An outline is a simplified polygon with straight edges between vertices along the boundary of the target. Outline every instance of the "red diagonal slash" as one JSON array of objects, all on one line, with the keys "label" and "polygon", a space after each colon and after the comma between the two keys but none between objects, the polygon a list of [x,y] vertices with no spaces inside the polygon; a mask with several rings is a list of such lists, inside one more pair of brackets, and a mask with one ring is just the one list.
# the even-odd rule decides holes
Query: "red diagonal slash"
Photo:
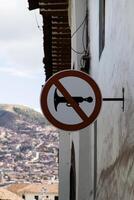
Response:
[{"label": "red diagonal slash", "polygon": [[57,79],[54,84],[55,84],[55,85],[59,91],[60,91],[67,101],[71,106],[77,113],[81,118],[83,121],[87,121],[89,118],[85,113],[80,107],[79,105],[72,97],[69,93],[60,82],[58,79]]}]

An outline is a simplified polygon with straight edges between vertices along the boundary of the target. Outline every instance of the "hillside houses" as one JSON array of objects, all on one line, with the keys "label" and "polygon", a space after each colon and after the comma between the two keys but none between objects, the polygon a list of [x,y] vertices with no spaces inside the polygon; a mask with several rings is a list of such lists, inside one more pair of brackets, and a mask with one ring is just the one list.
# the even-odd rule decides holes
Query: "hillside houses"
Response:
[{"label": "hillside houses", "polygon": [[123,88],[125,91],[125,108],[123,111],[121,102],[112,101],[110,102],[103,102],[101,112],[96,122],[84,129],[76,132],[63,132],[60,136],[59,161],[59,167],[60,191],[59,196],[60,200],[103,200],[107,199],[112,200],[122,199],[123,200],[134,199],[134,178],[133,174],[134,168],[134,91],[134,80],[133,76],[134,72],[134,58],[133,54],[134,50],[134,11],[133,13],[134,4],[134,0],[113,0],[109,1],[103,0],[37,0],[29,0],[29,10],[39,8],[43,18],[43,24],[44,42],[43,44],[45,57],[43,60],[45,66],[46,80],[56,72],[66,69],[81,70],[89,74],[96,82],[99,86],[102,94],[102,98],[112,98],[116,99],[123,96]]},{"label": "hillside houses", "polygon": [[21,200],[23,199],[18,196],[19,195],[14,194],[14,193],[2,188],[0,188],[0,200]]},{"label": "hillside houses", "polygon": [[22,183],[18,184],[14,184],[8,187],[7,189],[12,192],[19,196],[22,200],[58,200],[58,183],[53,183],[37,184],[33,184]]}]

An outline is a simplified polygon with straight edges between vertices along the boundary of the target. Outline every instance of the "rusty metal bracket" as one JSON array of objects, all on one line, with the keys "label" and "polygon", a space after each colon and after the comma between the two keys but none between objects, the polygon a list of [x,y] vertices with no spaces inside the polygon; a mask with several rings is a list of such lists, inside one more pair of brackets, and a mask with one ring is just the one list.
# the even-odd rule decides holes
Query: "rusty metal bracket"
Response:
[{"label": "rusty metal bracket", "polygon": [[122,102],[122,109],[124,113],[125,102],[125,98],[124,97],[125,93],[125,89],[123,87],[122,89],[122,97],[120,98],[103,98],[103,101],[118,101]]}]

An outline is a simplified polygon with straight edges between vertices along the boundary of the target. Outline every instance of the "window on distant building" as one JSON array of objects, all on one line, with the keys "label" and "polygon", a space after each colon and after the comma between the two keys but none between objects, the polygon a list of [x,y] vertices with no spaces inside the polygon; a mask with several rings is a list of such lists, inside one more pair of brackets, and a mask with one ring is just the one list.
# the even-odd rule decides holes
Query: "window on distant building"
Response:
[{"label": "window on distant building", "polygon": [[39,197],[37,196],[33,197],[36,199],[34,200],[39,200]]},{"label": "window on distant building", "polygon": [[22,195],[22,199],[26,200],[25,199],[25,195]]},{"label": "window on distant building", "polygon": [[99,60],[101,56],[105,45],[105,0],[99,0]]},{"label": "window on distant building", "polygon": [[55,200],[58,200],[58,196],[55,196]]}]

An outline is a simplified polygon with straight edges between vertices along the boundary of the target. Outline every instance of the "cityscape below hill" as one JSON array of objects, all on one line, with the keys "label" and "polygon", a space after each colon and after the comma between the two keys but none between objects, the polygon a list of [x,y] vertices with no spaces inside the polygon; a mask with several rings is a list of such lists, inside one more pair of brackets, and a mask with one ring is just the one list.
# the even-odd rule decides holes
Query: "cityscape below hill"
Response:
[{"label": "cityscape below hill", "polygon": [[11,183],[23,182],[32,183],[42,183],[48,180],[58,180],[58,161],[59,143],[58,130],[50,125],[46,125],[44,118],[41,114],[29,108],[24,106],[12,105],[0,104],[0,186],[5,185]]}]

